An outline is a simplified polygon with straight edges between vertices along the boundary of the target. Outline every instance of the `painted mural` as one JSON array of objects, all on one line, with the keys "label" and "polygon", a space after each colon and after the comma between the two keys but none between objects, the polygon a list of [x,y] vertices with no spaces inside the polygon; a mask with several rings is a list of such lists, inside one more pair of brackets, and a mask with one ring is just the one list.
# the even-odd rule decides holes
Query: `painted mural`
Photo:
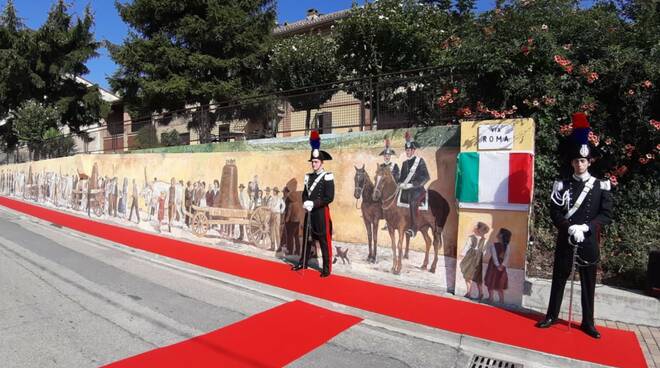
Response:
[{"label": "painted mural", "polygon": [[[302,249],[304,210],[302,206],[303,176],[311,170],[307,161],[309,152],[305,142],[290,149],[237,150],[232,152],[102,155],[85,155],[4,167],[0,179],[2,194],[73,212],[99,220],[227,249],[295,263]],[[397,175],[390,167],[401,167],[406,158],[403,131],[388,131],[359,144],[346,144],[326,138],[323,146],[335,159],[325,163],[325,169],[334,173],[336,185],[335,201],[331,205],[334,227],[333,241],[335,258],[334,271],[370,279],[442,291],[454,289],[457,213],[453,206],[456,157],[458,151],[457,128],[429,132],[412,132],[423,145],[413,154],[426,162],[430,180],[424,186],[424,196],[420,198],[417,220],[418,233],[413,238],[405,234],[409,219],[409,207],[402,196]],[[387,156],[381,155],[387,139],[391,151]]]},{"label": "painted mural", "polygon": [[[333,220],[334,272],[376,282],[424,289],[434,293],[448,291],[496,303],[521,304],[528,219],[528,212],[472,208],[457,200],[457,157],[477,142],[476,137],[469,138],[454,125],[409,131],[420,147],[412,152],[405,149],[405,131],[398,130],[322,135],[322,148],[331,153],[334,159],[325,163],[324,168],[335,175],[335,200],[330,206]],[[30,201],[116,225],[131,227],[209,246],[289,263],[297,262],[302,248],[305,211],[302,206],[303,177],[311,169],[308,162],[309,150],[307,138],[297,138],[242,142],[200,147],[214,152],[160,153],[138,153],[115,155],[85,155],[0,167],[0,191],[3,195]],[[424,161],[427,176],[413,192],[408,185],[411,162]],[[410,201],[418,208],[411,214]],[[517,134],[514,149],[521,143]],[[476,133],[477,127],[470,125],[470,132]]]}]

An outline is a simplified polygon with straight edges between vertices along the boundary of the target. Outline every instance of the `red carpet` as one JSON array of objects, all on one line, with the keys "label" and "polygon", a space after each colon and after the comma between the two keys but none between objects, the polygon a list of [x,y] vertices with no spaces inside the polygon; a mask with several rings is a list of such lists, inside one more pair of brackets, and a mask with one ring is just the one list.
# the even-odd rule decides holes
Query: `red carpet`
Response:
[{"label": "red carpet", "polygon": [[569,333],[563,325],[541,331],[533,326],[536,319],[502,309],[378,284],[342,276],[333,276],[322,280],[314,270],[302,277],[297,273],[290,271],[288,265],[157,236],[126,228],[109,225],[0,196],[0,205],[76,230],[133,247],[215,270],[365,310],[424,325],[519,347],[601,364],[620,367],[646,367],[646,363],[636,336],[632,332],[600,327],[602,338],[596,341],[577,329]]},{"label": "red carpet", "polygon": [[[209,367],[281,367],[292,362],[326,342],[343,331],[360,322],[359,318],[334,312],[299,301],[294,301],[274,308],[213,332],[169,346],[154,350],[107,365],[108,368],[152,367],[194,367],[198,368]],[[300,320],[305,323],[299,325]]]}]

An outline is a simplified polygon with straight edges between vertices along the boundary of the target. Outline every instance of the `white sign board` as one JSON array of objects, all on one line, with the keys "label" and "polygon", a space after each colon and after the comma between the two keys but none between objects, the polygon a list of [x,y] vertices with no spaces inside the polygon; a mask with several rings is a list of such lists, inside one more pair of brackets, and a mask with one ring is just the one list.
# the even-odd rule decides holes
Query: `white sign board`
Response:
[{"label": "white sign board", "polygon": [[497,149],[506,150],[511,150],[513,147],[514,133],[514,129],[513,125],[499,124],[494,125],[480,125],[478,128],[478,150],[493,150]]}]

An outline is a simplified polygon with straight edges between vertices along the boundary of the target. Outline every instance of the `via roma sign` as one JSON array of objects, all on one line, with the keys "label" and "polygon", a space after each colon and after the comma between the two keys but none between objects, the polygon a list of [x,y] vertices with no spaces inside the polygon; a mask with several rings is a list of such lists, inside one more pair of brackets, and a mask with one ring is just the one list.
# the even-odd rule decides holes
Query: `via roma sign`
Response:
[{"label": "via roma sign", "polygon": [[480,125],[478,128],[478,150],[510,150],[513,148],[514,130],[513,125],[499,124],[494,125]]}]

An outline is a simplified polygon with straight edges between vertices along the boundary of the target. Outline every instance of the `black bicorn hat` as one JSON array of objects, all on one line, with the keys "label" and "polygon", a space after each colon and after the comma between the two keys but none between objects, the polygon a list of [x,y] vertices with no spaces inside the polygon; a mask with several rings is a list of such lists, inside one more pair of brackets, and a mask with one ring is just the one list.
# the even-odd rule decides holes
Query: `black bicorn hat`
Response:
[{"label": "black bicorn hat", "polygon": [[312,149],[309,160],[307,160],[311,162],[314,158],[319,160],[324,161],[332,160],[332,156],[325,151],[320,150],[320,136],[317,130],[313,130],[310,135],[310,145]]},{"label": "black bicorn hat", "polygon": [[394,155],[396,154],[394,150],[390,147],[390,141],[387,137],[385,140],[385,147],[383,151],[381,151],[379,155],[381,156],[388,155]]},{"label": "black bicorn hat", "polygon": [[589,137],[591,130],[586,114],[582,112],[577,112],[572,115],[572,130],[570,135],[562,148],[560,149],[566,161],[570,161],[581,158],[590,159],[594,159],[599,157],[599,153],[596,146],[595,146],[589,141]]},{"label": "black bicorn hat", "polygon": [[405,141],[406,139],[405,145],[405,149],[416,149],[420,148],[420,146],[412,137],[408,131],[406,131],[405,136]]}]

